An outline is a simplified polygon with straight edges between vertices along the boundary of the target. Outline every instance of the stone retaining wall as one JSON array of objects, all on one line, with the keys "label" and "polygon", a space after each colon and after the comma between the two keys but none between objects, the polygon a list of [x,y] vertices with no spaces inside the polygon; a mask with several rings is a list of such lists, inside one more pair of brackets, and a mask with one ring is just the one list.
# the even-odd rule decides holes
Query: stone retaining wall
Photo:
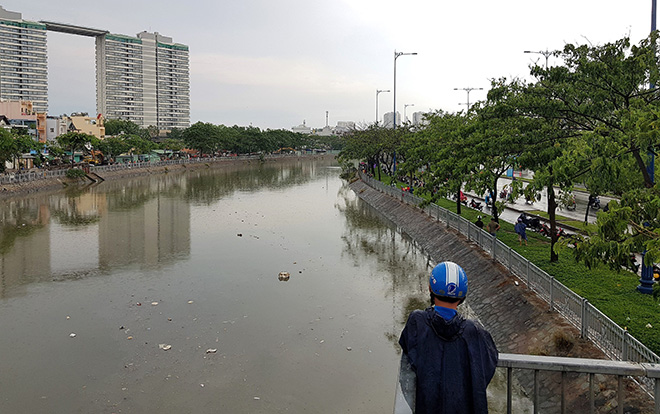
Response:
[{"label": "stone retaining wall", "polygon": [[[485,327],[492,335],[501,353],[546,355],[606,359],[605,355],[591,343],[580,338],[580,332],[555,312],[550,312],[548,304],[527,289],[523,281],[519,280],[462,235],[429,217],[421,210],[403,203],[370,187],[360,180],[351,183],[352,190],[363,200],[372,206],[417,242],[420,247],[436,262],[448,260],[458,263],[464,268],[469,278],[470,291],[467,302]],[[560,376],[547,375],[541,379],[541,413],[559,412]],[[589,383],[586,377],[569,377],[566,386],[569,407],[574,413],[589,412],[585,385]],[[610,412],[616,408],[616,395],[608,391],[617,388],[615,379],[596,376],[598,382],[596,400],[599,413]],[[628,385],[625,413],[652,412],[652,401],[631,381]],[[518,380],[527,393],[531,393],[532,377],[530,372],[517,373]],[[425,292],[419,294],[426,298]]]}]

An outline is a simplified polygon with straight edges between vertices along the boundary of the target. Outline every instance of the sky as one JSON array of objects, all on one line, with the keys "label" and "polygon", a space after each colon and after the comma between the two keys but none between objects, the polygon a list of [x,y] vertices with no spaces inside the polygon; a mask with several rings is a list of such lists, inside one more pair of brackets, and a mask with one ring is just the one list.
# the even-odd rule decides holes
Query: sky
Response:
[{"label": "sky", "polygon": [[[328,125],[333,126],[339,121],[354,121],[359,127],[376,122],[376,105],[381,123],[384,113],[393,111],[393,92],[375,92],[394,89],[394,51],[418,55],[402,55],[396,59],[396,106],[399,113],[411,118],[413,112],[442,110],[448,112],[465,111],[468,95],[464,88],[476,88],[469,93],[470,104],[485,99],[491,80],[504,77],[530,80],[529,67],[535,63],[545,64],[544,56],[523,51],[558,50],[568,43],[601,45],[629,36],[635,45],[650,33],[652,0],[555,0],[551,1],[501,0],[448,1],[444,0],[214,0],[157,0],[69,0],[65,2],[50,0],[0,0],[5,9],[22,13],[25,20],[59,22],[107,30],[113,33],[133,36],[142,31],[157,32],[190,47],[191,124],[198,121],[227,125],[254,126],[263,129],[287,129],[304,123],[314,129]],[[48,31],[49,115],[57,115],[74,112],[96,113],[94,39]],[[562,64],[551,56],[549,65]]]}]

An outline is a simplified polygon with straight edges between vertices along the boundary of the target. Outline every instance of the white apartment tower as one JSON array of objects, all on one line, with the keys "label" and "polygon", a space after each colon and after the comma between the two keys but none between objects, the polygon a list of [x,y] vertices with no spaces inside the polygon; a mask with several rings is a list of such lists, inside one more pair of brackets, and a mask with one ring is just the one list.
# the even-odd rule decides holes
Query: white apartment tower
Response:
[{"label": "white apartment tower", "polygon": [[188,128],[190,120],[189,46],[172,42],[172,38],[155,33],[141,32],[136,37],[109,33],[104,30],[46,21],[32,22],[23,20],[21,13],[8,11],[0,6],[0,99],[19,100],[30,100],[37,112],[48,112],[48,98],[46,31],[52,31],[96,38],[96,81],[97,111],[107,119],[128,119],[143,127],[154,126],[161,130],[170,130],[174,128]]},{"label": "white apartment tower", "polygon": [[21,13],[8,11],[0,6],[0,99],[32,101],[34,109],[38,112],[47,112],[48,106],[47,61],[46,36],[46,25],[40,23],[23,20]]},{"label": "white apartment tower", "polygon": [[97,110],[107,119],[128,119],[143,127],[156,126],[161,130],[170,130],[174,128],[185,128],[189,126],[190,114],[189,58],[188,47],[184,45],[173,43],[171,38],[155,33],[142,32],[135,37],[107,33],[96,37]]}]

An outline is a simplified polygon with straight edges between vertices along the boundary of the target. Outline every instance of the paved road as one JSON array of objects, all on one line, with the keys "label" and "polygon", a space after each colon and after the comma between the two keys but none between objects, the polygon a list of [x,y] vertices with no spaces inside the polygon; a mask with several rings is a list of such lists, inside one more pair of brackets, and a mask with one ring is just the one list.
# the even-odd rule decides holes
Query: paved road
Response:
[{"label": "paved road", "polygon": [[[499,216],[505,221],[514,223],[522,211],[531,211],[536,210],[547,211],[547,197],[545,192],[541,195],[541,199],[531,204],[526,203],[523,197],[517,198],[513,204],[507,203],[507,209]],[[557,214],[577,220],[584,221],[589,194],[582,191],[574,191],[577,207],[575,211],[570,211],[565,208],[557,209]],[[511,183],[511,178],[503,178],[498,181],[498,188],[497,195],[507,185]],[[589,224],[596,222],[596,215],[597,211],[590,208],[588,219]],[[477,195],[470,193],[466,193],[469,199],[474,199],[480,201],[484,204],[484,199],[483,195]],[[600,196],[601,205],[604,207],[612,198],[608,197]],[[485,207],[483,212],[487,213]]]}]

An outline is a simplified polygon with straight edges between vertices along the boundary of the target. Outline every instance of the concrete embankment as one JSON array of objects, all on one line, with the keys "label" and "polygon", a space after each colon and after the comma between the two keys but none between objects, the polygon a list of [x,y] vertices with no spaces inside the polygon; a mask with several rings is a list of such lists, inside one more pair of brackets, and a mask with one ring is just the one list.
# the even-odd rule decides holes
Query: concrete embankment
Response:
[{"label": "concrete embankment", "polygon": [[[143,168],[131,168],[97,173],[102,180],[113,180],[131,177],[158,174],[164,174],[172,172],[193,170],[197,169],[220,168],[241,164],[248,164],[262,162],[257,159],[248,159],[240,157],[230,159],[226,158],[220,158],[216,159],[210,158],[202,162],[193,162],[189,163],[159,166],[151,166]],[[52,191],[58,191],[65,187],[72,185],[90,184],[88,180],[71,179],[61,178],[49,178],[11,184],[0,184],[0,199],[4,198],[17,197],[35,192]],[[289,156],[267,157],[263,162],[269,164],[296,161],[302,158],[306,159],[321,158],[335,158],[334,154],[324,154],[320,155],[304,155],[300,156],[294,155]]]},{"label": "concrete embankment", "polygon": [[[578,331],[558,314],[549,310],[549,305],[525,287],[524,281],[519,280],[462,235],[431,218],[419,209],[405,204],[358,181],[351,183],[351,188],[359,197],[377,210],[413,239],[436,262],[448,260],[460,264],[468,274],[470,293],[467,301],[470,307],[493,337],[501,353],[549,355],[589,358],[606,359],[605,355],[590,342],[582,340]],[[559,396],[560,380],[559,375],[549,375],[541,379],[541,412],[558,412],[560,404]],[[569,376],[570,383],[565,385],[568,392],[568,406],[574,412],[589,412],[586,382],[585,377]],[[598,382],[596,400],[599,412],[609,412],[616,407],[616,381],[602,376],[595,376]],[[652,404],[644,393],[632,384],[627,389],[626,412],[651,412]],[[532,379],[531,372],[518,373],[518,380],[526,392],[531,392]],[[427,297],[427,292],[419,292],[420,297]]]}]

